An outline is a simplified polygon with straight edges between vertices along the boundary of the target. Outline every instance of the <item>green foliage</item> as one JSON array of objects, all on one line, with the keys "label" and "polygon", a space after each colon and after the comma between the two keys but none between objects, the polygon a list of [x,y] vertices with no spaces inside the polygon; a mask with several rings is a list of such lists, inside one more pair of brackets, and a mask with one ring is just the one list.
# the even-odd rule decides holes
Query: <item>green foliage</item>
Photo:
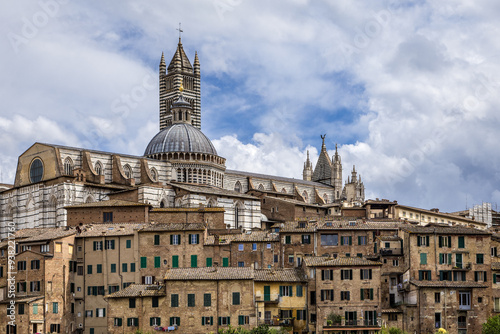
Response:
[{"label": "green foliage", "polygon": [[329,320],[333,324],[340,324],[342,320],[342,316],[337,314],[331,313],[327,316],[327,324]]},{"label": "green foliage", "polygon": [[401,329],[394,327],[386,328],[388,327],[382,327],[381,334],[409,334],[405,331],[404,331]]},{"label": "green foliage", "polygon": [[492,317],[488,318],[487,322],[482,325],[482,334],[500,334],[500,315],[497,315]]},{"label": "green foliage", "polygon": [[245,329],[240,326],[237,327],[229,326],[225,329],[220,329],[218,330],[218,334],[288,334],[288,331],[287,331],[283,329],[276,330],[278,329],[269,329],[269,325],[261,325],[257,327],[250,330]]}]

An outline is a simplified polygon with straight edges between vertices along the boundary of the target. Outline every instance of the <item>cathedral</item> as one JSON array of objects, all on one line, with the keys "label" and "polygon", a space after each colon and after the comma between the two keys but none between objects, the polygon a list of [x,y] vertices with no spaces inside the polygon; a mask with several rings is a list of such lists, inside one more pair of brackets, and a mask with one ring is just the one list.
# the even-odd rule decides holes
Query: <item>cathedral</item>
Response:
[{"label": "cathedral", "polygon": [[0,237],[6,237],[8,224],[15,224],[16,229],[65,226],[68,220],[65,207],[78,204],[105,201],[118,194],[132,201],[148,204],[155,208],[188,208],[215,207],[224,208],[224,222],[227,228],[246,230],[262,229],[262,223],[270,220],[265,214],[263,195],[272,195],[276,200],[306,207],[325,210],[334,206],[360,206],[364,201],[364,186],[354,167],[343,187],[343,179],[341,158],[336,148],[334,156],[330,158],[324,140],[318,160],[314,168],[308,156],[304,164],[303,179],[288,178],[226,169],[226,158],[219,156],[213,144],[201,130],[201,99],[200,64],[197,53],[192,66],[179,37],[179,42],[168,67],[162,52],[159,68],[159,132],[151,139],[142,156],[106,152],[85,148],[68,147],[55,144],[35,143],[19,156],[14,184],[0,186]]}]

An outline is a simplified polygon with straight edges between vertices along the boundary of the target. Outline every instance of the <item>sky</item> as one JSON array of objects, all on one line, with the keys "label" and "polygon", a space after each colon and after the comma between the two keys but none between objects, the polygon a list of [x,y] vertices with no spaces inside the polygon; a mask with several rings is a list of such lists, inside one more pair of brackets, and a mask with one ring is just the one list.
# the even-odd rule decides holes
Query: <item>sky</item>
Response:
[{"label": "sky", "polygon": [[366,198],[383,198],[426,209],[438,208],[442,211],[457,211],[485,202],[491,202],[494,210],[500,202],[500,25],[500,3],[494,0],[404,1],[265,1],[257,0],[111,1],[26,0],[1,2],[0,8],[0,183],[13,183],[18,157],[35,142],[40,142],[137,155],[142,155],[149,141],[158,131],[158,67],[162,51],[168,63],[177,47],[181,22],[183,47],[192,63],[197,50],[201,64],[202,130],[213,142],[219,154],[227,159],[226,168],[302,179],[302,169],[308,150],[314,165],[321,147],[321,135],[326,134],[325,144],[331,156],[337,143],[342,160],[345,180],[354,164],[364,183]]}]

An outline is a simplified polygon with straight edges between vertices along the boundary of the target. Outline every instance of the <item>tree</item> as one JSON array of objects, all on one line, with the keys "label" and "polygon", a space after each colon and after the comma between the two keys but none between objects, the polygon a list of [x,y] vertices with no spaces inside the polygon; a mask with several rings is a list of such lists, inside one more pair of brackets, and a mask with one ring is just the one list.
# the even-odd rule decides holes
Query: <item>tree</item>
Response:
[{"label": "tree", "polygon": [[482,325],[482,334],[500,334],[500,315],[497,315],[492,317],[488,318],[487,322]]},{"label": "tree", "polygon": [[384,334],[409,334],[405,331],[404,331],[401,329],[394,327],[386,328],[388,327],[382,327],[382,329],[381,333]]}]

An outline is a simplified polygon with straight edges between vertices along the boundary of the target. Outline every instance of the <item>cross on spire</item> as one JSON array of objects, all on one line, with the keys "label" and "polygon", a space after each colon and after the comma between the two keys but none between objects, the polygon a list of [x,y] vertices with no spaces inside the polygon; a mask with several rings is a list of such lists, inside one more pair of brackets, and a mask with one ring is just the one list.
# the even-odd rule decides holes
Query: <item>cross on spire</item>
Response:
[{"label": "cross on spire", "polygon": [[179,23],[179,28],[175,30],[179,31],[179,43],[181,40],[181,34],[183,31],[181,28],[181,23]]}]

